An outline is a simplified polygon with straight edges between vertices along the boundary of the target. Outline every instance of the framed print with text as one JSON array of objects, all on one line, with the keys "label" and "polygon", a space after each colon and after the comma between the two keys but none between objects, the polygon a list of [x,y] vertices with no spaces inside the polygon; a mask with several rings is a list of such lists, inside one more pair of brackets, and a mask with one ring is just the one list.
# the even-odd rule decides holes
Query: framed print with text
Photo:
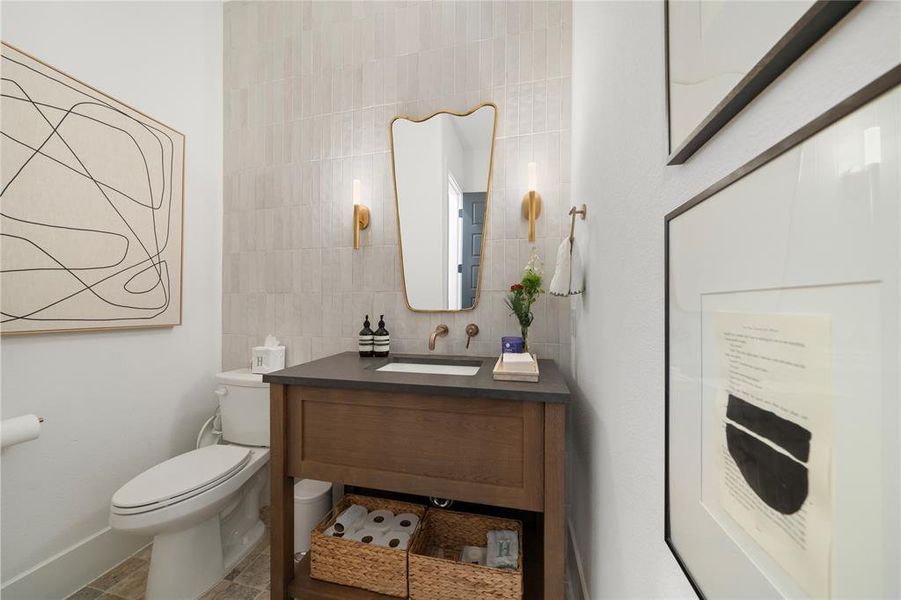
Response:
[{"label": "framed print with text", "polygon": [[899,367],[901,356],[901,69],[900,65],[666,216],[666,541],[701,597],[798,598],[895,598],[901,596],[901,533]]}]

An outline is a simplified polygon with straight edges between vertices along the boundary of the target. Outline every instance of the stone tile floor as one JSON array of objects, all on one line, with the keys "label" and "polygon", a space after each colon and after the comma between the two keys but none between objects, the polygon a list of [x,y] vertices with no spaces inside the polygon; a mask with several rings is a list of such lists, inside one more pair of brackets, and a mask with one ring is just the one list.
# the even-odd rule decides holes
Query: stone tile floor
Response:
[{"label": "stone tile floor", "polygon": [[[264,509],[262,516],[267,525],[266,534],[254,549],[230,572],[208,592],[200,600],[270,600],[270,556],[268,522],[268,511]],[[143,600],[145,592],[152,546],[148,545],[144,548],[69,597],[67,600]]]}]

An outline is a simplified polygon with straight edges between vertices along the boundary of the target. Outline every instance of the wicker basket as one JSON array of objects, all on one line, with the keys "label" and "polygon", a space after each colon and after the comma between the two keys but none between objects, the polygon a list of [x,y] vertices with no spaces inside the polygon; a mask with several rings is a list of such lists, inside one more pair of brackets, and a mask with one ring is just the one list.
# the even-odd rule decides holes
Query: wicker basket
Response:
[{"label": "wicker basket", "polygon": [[[411,600],[506,600],[521,599],[523,591],[522,525],[520,521],[434,509],[430,509],[421,525],[421,531],[410,547],[409,560],[409,587]],[[485,546],[487,533],[493,530],[515,530],[519,536],[519,549],[518,566],[516,570],[492,568],[459,562],[452,559],[434,557],[434,549],[439,548],[454,555],[458,554],[464,546]]]},{"label": "wicker basket", "polygon": [[[369,545],[350,540],[327,536],[323,532],[331,526],[339,515],[352,504],[362,505],[370,511],[382,509],[396,513],[413,513],[423,519],[426,510],[423,506],[390,500],[354,495],[345,495],[337,505],[311,533],[311,576],[315,579],[360,588],[395,597],[406,598],[408,594],[407,580],[408,572],[407,551]],[[410,538],[410,545],[415,542],[421,528],[421,524]]]}]

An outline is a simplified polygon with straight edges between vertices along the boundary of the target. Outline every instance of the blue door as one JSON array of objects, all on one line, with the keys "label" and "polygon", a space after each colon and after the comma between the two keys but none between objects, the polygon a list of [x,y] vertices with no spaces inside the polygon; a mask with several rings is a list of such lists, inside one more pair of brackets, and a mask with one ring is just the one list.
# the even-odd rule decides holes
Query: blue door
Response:
[{"label": "blue door", "polygon": [[461,296],[461,308],[472,308],[475,299],[479,276],[486,197],[486,192],[463,193],[462,252],[462,258],[461,271],[462,275]]}]

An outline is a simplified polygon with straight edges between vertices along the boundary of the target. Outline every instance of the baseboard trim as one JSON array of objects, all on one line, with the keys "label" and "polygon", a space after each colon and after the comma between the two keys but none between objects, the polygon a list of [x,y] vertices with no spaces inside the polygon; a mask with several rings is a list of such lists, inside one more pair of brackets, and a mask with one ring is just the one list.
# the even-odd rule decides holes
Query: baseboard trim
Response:
[{"label": "baseboard trim", "polygon": [[24,572],[0,584],[0,593],[4,600],[44,600],[48,598],[66,598],[130,556],[150,542],[150,538],[122,533],[106,527]]},{"label": "baseboard trim", "polygon": [[567,560],[567,578],[569,582],[569,589],[572,596],[569,600],[590,600],[590,597],[584,571],[579,548],[576,542],[575,531],[571,520],[567,519],[566,523],[568,538],[568,550],[572,560]]}]

